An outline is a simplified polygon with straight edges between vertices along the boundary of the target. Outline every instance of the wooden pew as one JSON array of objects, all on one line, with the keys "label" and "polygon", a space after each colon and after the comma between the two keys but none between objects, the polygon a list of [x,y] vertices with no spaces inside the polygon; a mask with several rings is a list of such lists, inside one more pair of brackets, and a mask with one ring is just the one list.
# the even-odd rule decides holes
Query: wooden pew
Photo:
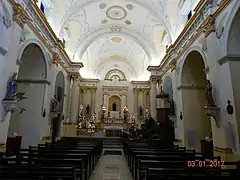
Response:
[{"label": "wooden pew", "polygon": [[[187,150],[184,148],[175,147],[171,149],[160,149],[162,148],[154,149],[150,149],[146,147],[137,146],[142,143],[139,140],[134,146],[134,141],[123,142],[124,146],[125,157],[127,158],[128,164],[131,171],[135,180],[143,179],[147,180],[158,179],[162,178],[163,179],[169,178],[170,179],[176,179],[180,176],[204,176],[227,176],[231,177],[240,171],[235,169],[231,170],[222,170],[221,167],[222,163],[220,157],[215,157],[210,160],[204,156],[200,153],[197,153],[193,150]],[[188,162],[194,162],[202,167],[192,167],[194,166]],[[228,165],[237,165],[236,162],[228,162]],[[218,162],[216,166],[213,165],[212,161]],[[210,168],[210,163],[212,165]]]},{"label": "wooden pew", "polygon": [[[25,166],[26,171],[31,167],[39,166],[44,171],[35,171],[35,169],[30,170],[33,174],[38,179],[41,174],[46,177],[48,172],[43,169],[48,169],[51,167],[55,167],[55,169],[61,169],[61,167],[68,168],[74,168],[74,178],[77,178],[81,180],[85,180],[89,177],[93,170],[101,154],[102,143],[101,140],[93,141],[79,142],[79,139],[75,140],[66,140],[54,143],[47,143],[33,147],[32,145],[29,149],[22,149],[17,153],[15,157],[7,158],[9,157],[4,157],[4,154],[1,155],[1,162],[3,167],[2,172],[6,174],[12,169],[12,170],[16,169],[16,172],[23,173],[21,174],[27,173],[22,171],[21,167]],[[15,174],[16,179],[22,175]],[[69,171],[66,175],[71,173]],[[36,175],[38,172],[40,175]],[[69,179],[73,179],[71,176]],[[55,174],[50,172],[49,172],[51,174]],[[45,178],[43,179],[49,179]]]},{"label": "wooden pew", "polygon": [[12,180],[16,179],[21,180],[25,179],[34,180],[44,179],[45,180],[56,180],[60,179],[65,180],[77,180],[76,171],[77,170],[73,167],[44,167],[29,165],[22,165],[16,166],[0,167],[0,179],[3,180]]}]

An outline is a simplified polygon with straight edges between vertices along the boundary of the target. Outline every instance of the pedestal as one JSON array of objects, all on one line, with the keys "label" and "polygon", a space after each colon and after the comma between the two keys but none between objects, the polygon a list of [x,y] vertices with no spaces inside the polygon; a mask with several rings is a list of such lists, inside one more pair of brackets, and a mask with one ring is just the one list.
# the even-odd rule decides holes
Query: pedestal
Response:
[{"label": "pedestal", "polygon": [[205,106],[204,108],[206,115],[207,115],[211,118],[209,119],[213,119],[215,122],[217,127],[220,127],[220,108],[216,106]]},{"label": "pedestal", "polygon": [[2,103],[5,110],[7,112],[11,111],[12,112],[17,109],[18,105],[18,101],[15,101],[3,100]]}]

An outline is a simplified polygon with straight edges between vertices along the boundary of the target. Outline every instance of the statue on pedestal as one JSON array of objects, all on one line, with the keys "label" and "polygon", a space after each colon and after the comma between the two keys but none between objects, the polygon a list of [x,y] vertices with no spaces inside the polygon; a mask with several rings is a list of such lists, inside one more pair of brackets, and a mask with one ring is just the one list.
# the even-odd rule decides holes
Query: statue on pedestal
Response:
[{"label": "statue on pedestal", "polygon": [[207,80],[206,82],[205,95],[207,102],[207,106],[216,106],[212,95],[212,85],[210,81],[211,80]]},{"label": "statue on pedestal", "polygon": [[15,100],[16,93],[17,89],[17,85],[16,80],[17,74],[15,71],[13,74],[9,79],[7,83],[7,90],[4,100],[8,100],[12,101]]}]

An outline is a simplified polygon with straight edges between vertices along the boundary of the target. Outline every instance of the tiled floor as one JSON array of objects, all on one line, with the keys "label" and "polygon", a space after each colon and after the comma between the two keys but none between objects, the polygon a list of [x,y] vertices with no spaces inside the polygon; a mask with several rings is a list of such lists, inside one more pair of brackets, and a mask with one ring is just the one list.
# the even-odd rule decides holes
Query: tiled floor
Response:
[{"label": "tiled floor", "polygon": [[120,155],[105,155],[101,157],[93,173],[90,178],[90,180],[132,180],[132,178],[131,173],[130,173],[124,157]]}]

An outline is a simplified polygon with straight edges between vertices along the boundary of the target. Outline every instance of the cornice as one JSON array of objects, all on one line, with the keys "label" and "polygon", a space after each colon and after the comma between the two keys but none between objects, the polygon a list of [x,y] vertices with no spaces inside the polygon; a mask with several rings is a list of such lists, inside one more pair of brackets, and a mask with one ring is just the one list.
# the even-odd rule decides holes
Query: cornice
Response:
[{"label": "cornice", "polygon": [[[195,9],[195,13],[188,22],[181,33],[178,37],[174,43],[174,44],[170,45],[166,52],[166,54],[163,59],[160,65],[158,66],[152,67],[151,65],[151,69],[158,70],[162,70],[169,62],[173,57],[177,59],[181,56],[190,45],[203,33],[204,33],[206,38],[211,32],[215,31],[215,20],[218,16],[228,5],[232,0],[222,0],[220,4],[216,8],[216,4],[212,4],[212,1],[208,0],[201,0]],[[215,12],[211,15],[207,16],[205,15],[211,5],[215,5]]]},{"label": "cornice", "polygon": [[240,62],[240,55],[235,55],[227,54],[227,55],[219,59],[218,62],[221,66],[222,65],[228,62]]},{"label": "cornice", "polygon": [[187,90],[204,90],[205,88],[205,86],[194,85],[190,84],[184,84],[180,85],[176,88],[179,90],[184,90],[182,89]]},{"label": "cornice", "polygon": [[29,19],[26,23],[35,34],[39,40],[43,43],[46,49],[54,56],[54,53],[57,53],[61,59],[57,64],[60,64],[65,71],[68,72],[68,66],[72,65],[73,64],[79,64],[82,66],[84,65],[80,62],[81,63],[71,62],[71,61],[64,48],[63,42],[58,38],[49,24],[45,16],[42,12],[38,7],[36,3],[37,3],[37,0],[31,1],[27,0],[23,0],[26,5],[25,10],[23,8],[23,7],[14,0],[8,0],[9,2],[12,6],[14,11],[16,12],[16,7],[18,7],[18,9],[22,9],[26,12],[20,15],[24,17],[25,18],[17,18],[21,20],[22,21],[17,22],[20,26],[22,29],[24,21],[26,21],[26,17],[30,18]]}]

